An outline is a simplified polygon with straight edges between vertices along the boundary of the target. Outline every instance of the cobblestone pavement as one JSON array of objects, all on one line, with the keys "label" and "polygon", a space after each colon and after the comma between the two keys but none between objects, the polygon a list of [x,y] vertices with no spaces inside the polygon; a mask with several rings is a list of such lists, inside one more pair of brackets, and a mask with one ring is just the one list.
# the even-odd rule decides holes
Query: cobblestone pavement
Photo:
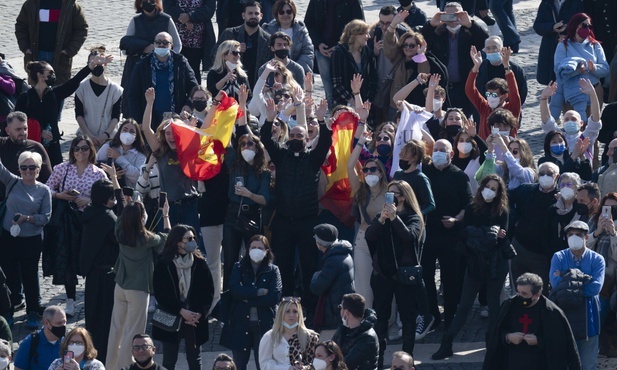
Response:
[{"label": "cobblestone pavement", "polygon": [[[108,66],[108,75],[119,83],[123,65],[123,59],[118,48],[120,38],[124,35],[127,26],[134,13],[131,0],[109,0],[105,1],[81,0],[89,25],[89,35],[82,51],[74,59],[73,66],[76,71],[86,63],[87,48],[99,44],[105,44],[115,58],[114,62]],[[529,92],[526,103],[523,108],[523,117],[520,135],[527,140],[538,157],[542,150],[543,135],[540,127],[539,104],[540,86],[535,79],[539,43],[540,39],[532,29],[538,1],[532,0],[515,0],[515,13],[522,40],[519,54],[515,55],[512,59],[524,67],[527,74]],[[483,359],[484,337],[487,321],[479,316],[479,308],[477,304],[455,341],[454,351],[460,351],[452,358],[446,361],[432,362],[430,356],[438,347],[442,332],[433,332],[416,344],[416,358],[423,363],[417,367],[421,369],[443,369],[458,370],[481,369],[481,363]],[[0,49],[15,68],[23,73],[22,55],[17,46],[14,34],[14,21],[21,7],[22,0],[5,0],[0,3],[0,12],[4,19],[0,26]],[[66,298],[63,287],[52,285],[50,277],[46,278],[41,277],[41,294],[44,305],[63,304]],[[207,368],[216,354],[226,350],[218,344],[220,333],[220,326],[213,323],[211,327],[211,340],[202,347],[203,364]],[[77,127],[72,108],[72,99],[67,99],[61,127],[65,132],[65,140],[71,140]],[[81,278],[77,290],[76,315],[69,319],[69,327],[84,325],[83,294],[84,284]],[[397,1],[365,0],[363,3],[367,21],[371,23],[377,21],[378,10],[384,5],[393,4]],[[16,312],[13,333],[15,342],[19,343],[29,332],[25,326],[25,311]],[[433,0],[421,0],[416,3],[431,16],[436,10]],[[296,0],[301,20],[306,10],[309,0]],[[400,349],[400,342],[393,342],[387,349],[386,365],[389,363],[389,354]],[[602,359],[600,368],[615,368],[617,361]],[[182,370],[187,368],[185,359],[180,356],[177,367]],[[321,85],[316,83],[316,94],[323,96]],[[254,365],[251,361],[249,368],[254,369]],[[498,32],[497,28],[492,28],[493,33]]]}]

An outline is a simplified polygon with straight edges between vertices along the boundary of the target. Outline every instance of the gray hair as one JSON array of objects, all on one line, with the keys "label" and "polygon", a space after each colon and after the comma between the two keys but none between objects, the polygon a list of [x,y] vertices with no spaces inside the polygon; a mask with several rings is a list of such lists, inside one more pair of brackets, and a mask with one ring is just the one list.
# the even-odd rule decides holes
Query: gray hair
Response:
[{"label": "gray hair", "polygon": [[445,4],[444,9],[452,7],[459,8],[457,9],[463,10],[461,3],[457,2],[449,2]]},{"label": "gray hair", "polygon": [[566,178],[572,180],[577,184],[574,185],[581,185],[582,182],[580,177],[579,174],[572,172],[566,172],[560,175],[560,183]]},{"label": "gray hair", "polygon": [[54,320],[53,319],[57,313],[61,313],[64,315],[65,313],[61,306],[54,305],[50,306],[49,306],[44,310],[43,314],[43,318],[44,322],[46,320],[50,322]]},{"label": "gray hair", "polygon": [[43,162],[42,157],[39,153],[30,151],[24,151],[19,155],[18,160],[18,165],[22,165],[26,160],[31,159],[32,159],[39,168],[41,167]]},{"label": "gray hair", "polygon": [[485,46],[488,41],[494,41],[498,46],[500,50],[503,46],[503,41],[500,36],[494,35],[493,36],[489,36],[485,41]]},{"label": "gray hair", "polygon": [[559,168],[555,163],[549,162],[544,162],[538,167],[538,171],[539,171],[544,167],[549,167],[555,174],[559,174],[560,172]]},{"label": "gray hair", "polygon": [[531,286],[532,294],[536,294],[541,291],[542,291],[543,287],[543,282],[540,276],[536,274],[530,273],[525,273],[516,279],[516,286],[526,285]]},{"label": "gray hair", "polygon": [[9,124],[13,122],[13,120],[18,120],[21,122],[27,122],[27,116],[24,112],[18,111],[15,111],[11,112],[7,115],[6,120],[7,124]]},{"label": "gray hair", "polygon": [[405,361],[410,368],[414,366],[414,360],[412,355],[404,351],[397,351],[393,353],[393,358],[398,358],[402,360],[403,361]]}]

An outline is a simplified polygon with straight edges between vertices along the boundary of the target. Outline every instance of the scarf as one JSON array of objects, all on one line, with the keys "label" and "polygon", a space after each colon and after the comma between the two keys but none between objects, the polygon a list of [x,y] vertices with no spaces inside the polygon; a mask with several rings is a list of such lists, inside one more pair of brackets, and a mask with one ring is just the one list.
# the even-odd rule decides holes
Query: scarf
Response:
[{"label": "scarf", "polygon": [[152,53],[151,59],[152,81],[153,86],[156,87],[156,74],[157,70],[168,69],[169,90],[171,99],[170,106],[172,112],[175,111],[174,90],[174,73],[173,52],[171,52],[167,60],[163,62],[159,61],[156,57],[155,53]]},{"label": "scarf", "polygon": [[185,302],[187,297],[191,282],[191,268],[193,264],[194,258],[192,253],[187,253],[185,256],[177,255],[173,260],[173,262],[176,267],[179,279],[179,284],[180,298],[182,302]]}]

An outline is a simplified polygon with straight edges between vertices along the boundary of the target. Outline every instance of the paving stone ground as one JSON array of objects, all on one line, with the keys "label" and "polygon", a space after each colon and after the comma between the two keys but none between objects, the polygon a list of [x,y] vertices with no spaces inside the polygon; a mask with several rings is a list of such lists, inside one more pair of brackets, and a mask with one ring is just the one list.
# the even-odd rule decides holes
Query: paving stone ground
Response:
[{"label": "paving stone ground", "polygon": [[[523,107],[523,117],[520,135],[529,142],[537,158],[542,152],[543,135],[540,126],[539,104],[540,86],[535,79],[537,58],[540,39],[534,32],[532,27],[537,9],[538,0],[519,0],[514,2],[518,28],[522,38],[520,52],[511,59],[523,66],[527,74],[529,92],[526,103]],[[135,13],[130,0],[109,0],[105,1],[81,0],[90,27],[88,38],[79,54],[75,57],[73,62],[74,72],[86,64],[87,48],[104,43],[116,59],[108,68],[107,74],[115,81],[119,82],[123,66],[123,58],[118,48],[120,38],[124,35],[129,21]],[[487,321],[479,316],[479,306],[476,304],[465,325],[455,340],[454,349],[457,353],[449,360],[432,362],[430,356],[438,347],[442,332],[432,333],[416,344],[415,357],[420,362],[419,369],[452,370],[462,370],[481,369],[484,355],[484,337]],[[0,10],[3,20],[0,24],[0,52],[5,53],[10,63],[23,75],[22,54],[18,49],[14,33],[14,22],[23,2],[19,0],[2,0],[0,4]],[[221,327],[214,322],[210,327],[212,339],[202,347],[202,353],[204,368],[209,368],[217,354],[226,350],[218,344]],[[50,277],[45,278],[41,276],[41,294],[44,305],[64,304],[66,298],[63,287],[52,285]],[[65,132],[65,147],[72,138],[77,127],[74,117],[72,100],[67,98],[60,128]],[[77,291],[76,316],[69,319],[69,328],[84,325],[84,314],[83,297],[84,281],[80,278]],[[378,20],[377,13],[382,6],[396,3],[396,1],[372,0],[363,0],[367,22],[372,23]],[[25,311],[16,312],[13,333],[16,345],[30,333],[25,326]],[[430,16],[436,12],[434,0],[421,0],[415,2]],[[611,369],[617,368],[617,359],[600,359],[600,368]],[[306,11],[308,0],[295,0],[301,20]],[[388,365],[391,353],[401,348],[400,342],[393,342],[387,349],[386,363]],[[186,359],[180,355],[176,369],[187,369]],[[323,91],[318,77],[315,92],[323,97]],[[249,362],[249,369],[255,369],[254,362]],[[491,27],[492,34],[498,33],[498,29]],[[157,360],[162,360],[159,353]]]}]

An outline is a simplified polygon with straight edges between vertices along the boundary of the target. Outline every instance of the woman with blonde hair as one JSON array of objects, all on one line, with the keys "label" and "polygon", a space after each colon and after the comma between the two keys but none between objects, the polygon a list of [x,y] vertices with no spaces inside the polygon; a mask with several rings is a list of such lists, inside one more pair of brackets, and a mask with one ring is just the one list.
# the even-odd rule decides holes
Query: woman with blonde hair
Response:
[{"label": "woman with blonde hair", "polygon": [[[340,39],[339,43],[334,49],[331,56],[331,76],[333,87],[333,106],[340,104],[353,106],[355,95],[360,94],[362,101],[373,101],[377,88],[377,75],[374,54],[367,46],[370,26],[362,20],[353,20],[346,25]],[[349,82],[353,80],[355,74],[360,74],[367,83],[362,84],[361,88],[357,91],[352,91],[351,87]]]},{"label": "woman with blonde hair", "polygon": [[259,359],[261,370],[273,370],[285,367],[289,368],[301,366],[302,368],[307,369],[312,365],[315,354],[315,349],[319,341],[319,334],[305,327],[300,297],[283,297],[281,303],[279,304],[272,329],[266,332],[261,339],[259,347]]},{"label": "woman with blonde hair", "polygon": [[219,45],[212,68],[209,72],[207,78],[207,90],[215,97],[220,90],[226,91],[227,95],[237,100],[240,85],[245,84],[250,90],[247,73],[243,68],[241,60],[241,45],[238,41],[232,40],[226,40]]},{"label": "woman with blonde hair", "polygon": [[69,332],[63,339],[60,349],[60,354],[62,355],[68,351],[73,352],[73,358],[71,359],[69,364],[66,364],[64,358],[62,357],[56,359],[49,365],[49,370],[79,369],[84,370],[104,370],[105,366],[100,361],[96,359],[98,352],[94,347],[93,342],[89,333],[85,328],[80,327],[76,327]]},{"label": "woman with blonde hair", "polygon": [[[288,100],[295,96],[297,92],[301,92],[301,88],[294,78],[291,72],[281,62],[273,60],[266,64],[260,76],[256,81],[254,89],[256,93],[255,97],[251,100],[248,106],[249,112],[254,115],[259,117],[259,125],[262,126],[266,118],[266,103],[267,99],[273,99],[277,105],[282,100]],[[269,78],[271,74],[274,74],[274,79]],[[269,85],[273,81],[275,82],[271,85]]]}]

